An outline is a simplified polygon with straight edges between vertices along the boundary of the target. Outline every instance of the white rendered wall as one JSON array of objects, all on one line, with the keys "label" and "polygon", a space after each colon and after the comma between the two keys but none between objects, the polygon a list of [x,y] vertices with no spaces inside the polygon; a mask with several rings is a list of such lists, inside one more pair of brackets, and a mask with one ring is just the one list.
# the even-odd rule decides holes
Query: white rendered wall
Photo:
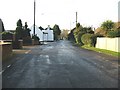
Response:
[{"label": "white rendered wall", "polygon": [[[36,25],[35,30],[35,34],[37,34],[37,35],[40,39],[40,41],[54,41],[54,39],[53,30],[49,30],[49,28],[46,30],[40,30]],[[31,37],[33,33],[33,28],[34,30],[33,26],[29,29],[31,29],[31,33],[30,31]],[[47,34],[43,34],[43,32],[45,33],[49,33]]]}]

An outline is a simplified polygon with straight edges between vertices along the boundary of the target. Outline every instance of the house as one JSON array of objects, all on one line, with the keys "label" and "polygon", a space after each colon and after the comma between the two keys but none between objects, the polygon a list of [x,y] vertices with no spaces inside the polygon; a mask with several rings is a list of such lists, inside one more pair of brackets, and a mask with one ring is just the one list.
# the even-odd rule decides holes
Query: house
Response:
[{"label": "house", "polygon": [[[39,37],[41,42],[44,41],[54,41],[54,38],[53,31],[48,24],[48,27],[45,29],[44,30],[40,30],[36,25],[35,28],[35,34]],[[33,31],[33,25],[31,28],[31,33],[30,31],[32,37]]]}]

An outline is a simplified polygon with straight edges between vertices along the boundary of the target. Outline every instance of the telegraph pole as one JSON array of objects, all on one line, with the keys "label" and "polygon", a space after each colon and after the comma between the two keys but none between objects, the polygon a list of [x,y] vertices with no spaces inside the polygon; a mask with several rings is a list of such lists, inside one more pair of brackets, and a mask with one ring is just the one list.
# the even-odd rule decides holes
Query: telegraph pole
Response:
[{"label": "telegraph pole", "polygon": [[77,11],[76,13],[76,27],[77,25]]},{"label": "telegraph pole", "polygon": [[34,26],[33,35],[35,35],[35,15],[36,5],[36,1],[34,0]]}]

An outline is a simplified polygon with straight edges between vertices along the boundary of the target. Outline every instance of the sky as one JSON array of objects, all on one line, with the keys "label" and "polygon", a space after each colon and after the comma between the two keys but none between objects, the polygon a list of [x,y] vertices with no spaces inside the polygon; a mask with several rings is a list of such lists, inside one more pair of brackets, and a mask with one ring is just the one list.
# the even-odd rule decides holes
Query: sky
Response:
[{"label": "sky", "polygon": [[[41,26],[44,28],[46,28],[49,24],[52,28],[55,24],[58,24],[61,30],[62,29],[71,29],[75,27],[75,19],[76,17],[75,12],[78,12],[78,21],[81,25],[86,26],[91,26],[96,28],[100,26],[102,22],[103,22],[107,20],[111,20],[115,22],[119,21],[118,20],[118,4],[119,0],[36,0],[36,24],[37,26]],[[29,29],[33,24],[34,19],[33,16],[33,6],[34,8],[33,4],[34,0],[0,0],[0,17],[2,20],[4,24],[5,29],[8,30],[15,30],[16,26],[16,21],[17,23],[18,19],[21,19],[24,26],[25,21],[26,22],[28,23]]]}]

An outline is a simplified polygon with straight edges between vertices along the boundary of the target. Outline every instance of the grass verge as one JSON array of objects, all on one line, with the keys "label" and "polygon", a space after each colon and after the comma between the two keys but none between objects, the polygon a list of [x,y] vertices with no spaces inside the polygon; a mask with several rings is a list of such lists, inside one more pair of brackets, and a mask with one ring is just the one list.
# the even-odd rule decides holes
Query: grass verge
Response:
[{"label": "grass verge", "polygon": [[118,57],[120,57],[120,52],[116,52],[108,50],[96,48],[94,47],[84,46],[86,45],[80,47],[82,47],[82,48],[95,51],[101,53],[102,53],[113,56]]}]

